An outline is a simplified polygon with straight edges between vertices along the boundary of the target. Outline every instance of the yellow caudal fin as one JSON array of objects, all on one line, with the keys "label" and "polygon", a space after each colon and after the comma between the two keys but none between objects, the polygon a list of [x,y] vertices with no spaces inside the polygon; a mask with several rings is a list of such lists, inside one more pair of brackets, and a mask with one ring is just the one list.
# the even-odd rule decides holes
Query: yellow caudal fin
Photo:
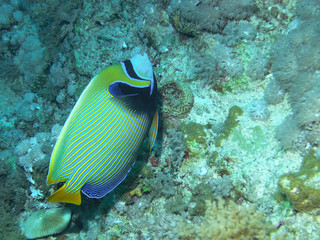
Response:
[{"label": "yellow caudal fin", "polygon": [[79,192],[74,194],[72,193],[68,193],[65,191],[66,185],[65,183],[64,185],[50,196],[49,197],[47,200],[49,202],[62,202],[71,203],[76,205],[80,205],[81,203],[81,194],[79,190]]}]

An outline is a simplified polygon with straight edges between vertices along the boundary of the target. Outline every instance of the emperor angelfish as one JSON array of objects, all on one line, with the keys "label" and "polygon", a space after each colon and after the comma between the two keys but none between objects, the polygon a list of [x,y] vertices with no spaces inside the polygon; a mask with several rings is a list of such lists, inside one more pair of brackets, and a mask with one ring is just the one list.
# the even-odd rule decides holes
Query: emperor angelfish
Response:
[{"label": "emperor angelfish", "polygon": [[65,182],[63,186],[56,191],[48,198],[48,202],[64,202],[81,205],[81,192],[90,198],[100,198],[105,196],[124,180],[134,163],[139,149],[148,133],[149,135],[150,150],[155,142],[158,128],[157,95],[157,84],[153,72],[151,63],[146,53],[134,55],[131,59],[106,68],[93,78],[83,92],[70,114],[58,138],[51,157],[47,181],[48,185],[60,182]]}]

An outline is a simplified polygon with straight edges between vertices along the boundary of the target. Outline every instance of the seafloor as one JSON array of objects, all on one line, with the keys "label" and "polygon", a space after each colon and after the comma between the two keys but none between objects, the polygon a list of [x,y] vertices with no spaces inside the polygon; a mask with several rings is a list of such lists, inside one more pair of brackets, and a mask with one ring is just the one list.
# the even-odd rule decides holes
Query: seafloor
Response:
[{"label": "seafloor", "polygon": [[[238,0],[113,0],[109,1],[15,0],[0,0],[0,27],[1,37],[0,92],[0,239],[25,239],[26,221],[34,213],[42,209],[54,209],[64,206],[72,209],[72,217],[65,230],[43,239],[127,239],[309,239],[320,239],[319,217],[320,201],[320,23],[320,0]],[[151,153],[143,144],[135,165],[125,180],[103,199],[90,199],[82,196],[82,205],[46,202],[47,197],[57,189],[56,185],[46,186],[46,180],[51,153],[64,123],[84,88],[97,73],[108,66],[130,58],[139,52],[146,52],[152,62],[161,100],[158,138]],[[49,218],[47,222],[37,223],[40,229],[47,227],[54,229],[59,222]]]}]

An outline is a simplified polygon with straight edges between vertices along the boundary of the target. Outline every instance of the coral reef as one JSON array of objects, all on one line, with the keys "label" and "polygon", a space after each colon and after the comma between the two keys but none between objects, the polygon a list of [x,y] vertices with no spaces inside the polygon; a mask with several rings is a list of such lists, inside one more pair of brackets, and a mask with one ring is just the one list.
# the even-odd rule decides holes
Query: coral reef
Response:
[{"label": "coral reef", "polygon": [[198,78],[203,79],[212,84],[214,89],[222,92],[235,90],[239,85],[243,84],[241,79],[243,75],[244,69],[243,63],[240,58],[236,57],[232,49],[222,44],[215,47],[211,55],[206,55],[200,59],[195,58],[196,62],[194,66],[194,70]]},{"label": "coral reef", "polygon": [[252,205],[238,205],[232,201],[228,202],[222,199],[213,202],[207,201],[205,215],[200,223],[183,223],[180,227],[179,234],[182,239],[199,239],[204,240],[219,239],[223,240],[232,239],[268,239],[271,232],[274,228],[271,224],[266,221],[263,212],[259,211]]},{"label": "coral reef", "polygon": [[270,117],[270,113],[267,107],[267,102],[264,100],[266,99],[260,99],[256,101],[253,101],[250,107],[249,111],[251,119],[254,120],[266,121]]},{"label": "coral reef", "polygon": [[176,173],[181,166],[183,162],[186,157],[186,153],[187,151],[182,132],[168,128],[167,133],[164,140],[165,144],[162,145],[161,154],[158,160],[161,164],[166,166],[168,167],[167,171],[170,171]]},{"label": "coral reef", "polygon": [[[319,53],[320,47],[319,42],[315,39],[319,38],[319,33],[318,29],[320,24],[319,17],[320,13],[319,8],[309,9],[314,2],[313,0],[308,1],[297,1],[296,7],[296,11],[298,19],[290,25],[288,33],[278,38],[273,47],[272,54],[272,71],[275,79],[281,90],[287,93],[288,99],[292,109],[292,114],[289,115],[287,119],[279,128],[277,135],[285,149],[294,149],[296,148],[303,149],[309,144],[313,146],[318,146],[320,141],[319,136],[320,127],[319,120],[320,107],[319,100],[320,83],[318,71],[319,67]],[[288,121],[294,130],[292,131],[286,126]]]},{"label": "coral reef", "polygon": [[1,191],[0,198],[0,238],[3,239],[23,239],[23,238],[19,231],[16,223],[18,220],[18,216],[25,208],[25,203],[27,199],[25,191],[30,186],[26,179],[24,171],[20,167],[15,164],[16,159],[12,152],[6,151],[2,151],[0,154],[0,187]]},{"label": "coral reef", "polygon": [[278,82],[273,79],[271,79],[268,83],[265,89],[264,96],[264,98],[268,104],[274,105],[280,103],[284,100],[285,94],[285,93],[281,88],[278,83]]},{"label": "coral reef", "polygon": [[14,59],[15,64],[17,65],[19,69],[25,76],[25,80],[27,85],[31,85],[33,80],[35,79],[43,73],[45,66],[43,63],[44,49],[41,45],[41,43],[38,36],[34,35],[29,35],[31,36],[26,37],[25,41],[22,44],[19,50],[18,54]]},{"label": "coral reef", "polygon": [[249,82],[252,81],[262,81],[268,73],[270,69],[270,63],[269,56],[266,54],[267,50],[262,48],[255,42],[251,43],[254,38],[246,40],[241,38],[237,40],[233,35],[229,36],[231,40],[237,41],[228,45],[228,40],[224,39],[229,35],[219,35],[218,39],[223,43],[217,43],[213,45],[213,49],[207,53],[203,54],[195,53],[191,61],[192,61],[191,67],[195,75],[195,78],[204,81],[204,84],[211,84],[216,91],[226,92],[227,91],[235,91],[248,88]]},{"label": "coral reef", "polygon": [[[319,145],[319,40],[319,10],[317,0],[242,0],[238,1],[224,0],[118,0],[108,1],[2,0],[0,4],[0,90],[0,136],[1,218],[0,239],[24,239],[24,227],[28,217],[39,210],[43,212],[54,211],[64,204],[48,203],[44,200],[54,189],[45,184],[50,154],[61,129],[77,99],[92,77],[105,67],[129,58],[139,52],[147,52],[152,63],[162,99],[162,111],[157,140],[151,153],[144,144],[132,169],[124,183],[102,199],[91,199],[84,197],[81,207],[70,206],[73,214],[69,227],[57,239],[249,239],[319,239],[319,214],[317,182],[319,151],[303,159],[301,155]],[[282,148],[275,135],[280,139]],[[18,221],[22,232],[18,228]]]},{"label": "coral reef", "polygon": [[215,0],[208,0],[197,2],[192,0],[182,1],[177,0],[173,0],[170,4],[169,9],[173,23],[179,32],[186,34],[193,35],[199,34],[200,30],[206,30],[210,31],[214,33],[218,33],[222,31],[229,20],[238,20],[245,19],[253,15],[257,10],[256,5],[254,1],[243,0],[235,2],[228,0],[219,1]]},{"label": "coral reef", "polygon": [[230,47],[231,46],[236,46],[236,44],[243,40],[247,41],[254,40],[257,34],[256,29],[247,21],[244,20],[240,21],[231,21],[227,24],[222,33],[224,33],[221,35],[216,35],[222,39],[220,41],[226,45]]},{"label": "coral reef", "polygon": [[318,239],[320,236],[320,232],[318,226],[320,222],[320,220],[319,216],[315,216],[304,213],[299,213],[295,215],[290,217],[286,220],[286,224],[280,227],[280,229],[276,232],[272,234],[272,238],[270,239],[300,239],[304,240],[311,239]]},{"label": "coral reef", "polygon": [[10,26],[13,15],[14,7],[9,4],[4,4],[0,6],[0,24],[1,28],[7,27]]}]

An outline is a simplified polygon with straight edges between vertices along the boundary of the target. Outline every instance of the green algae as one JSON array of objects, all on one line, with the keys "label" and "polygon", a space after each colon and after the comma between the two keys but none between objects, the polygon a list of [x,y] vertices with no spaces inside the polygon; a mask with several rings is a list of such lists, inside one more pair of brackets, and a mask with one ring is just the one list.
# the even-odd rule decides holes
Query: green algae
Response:
[{"label": "green algae", "polygon": [[246,136],[242,133],[241,129],[235,129],[232,133],[232,141],[236,142],[241,149],[248,152],[256,151],[262,149],[263,149],[268,145],[268,141],[264,132],[260,126],[256,126],[248,129],[251,133],[250,135]]},{"label": "green algae", "polygon": [[207,159],[207,165],[210,167],[214,166],[216,162],[219,157],[219,153],[216,151],[214,151],[211,156]]},{"label": "green algae", "polygon": [[225,120],[223,128],[221,132],[218,136],[216,140],[215,145],[216,147],[220,147],[222,142],[222,141],[228,139],[233,129],[237,127],[239,123],[238,122],[237,117],[242,115],[243,113],[242,109],[238,106],[234,105],[236,106],[232,106],[229,110],[229,113],[227,119]]}]

